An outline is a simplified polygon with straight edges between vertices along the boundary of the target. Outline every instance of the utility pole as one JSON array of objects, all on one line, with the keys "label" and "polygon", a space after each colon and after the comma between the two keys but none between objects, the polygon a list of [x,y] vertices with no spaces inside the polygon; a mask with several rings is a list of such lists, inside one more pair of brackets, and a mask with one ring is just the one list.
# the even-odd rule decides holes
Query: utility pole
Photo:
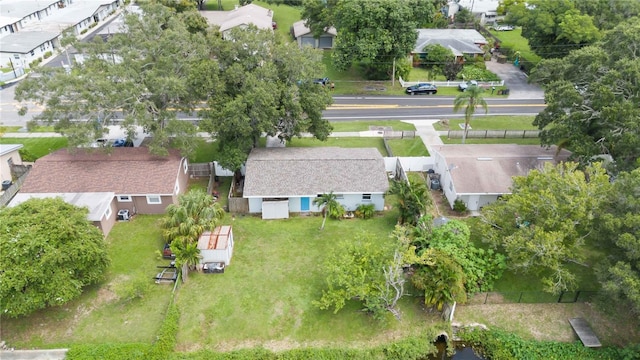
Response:
[{"label": "utility pole", "polygon": [[392,87],[395,87],[395,75],[396,65],[396,61],[394,57],[393,61],[392,76]]}]

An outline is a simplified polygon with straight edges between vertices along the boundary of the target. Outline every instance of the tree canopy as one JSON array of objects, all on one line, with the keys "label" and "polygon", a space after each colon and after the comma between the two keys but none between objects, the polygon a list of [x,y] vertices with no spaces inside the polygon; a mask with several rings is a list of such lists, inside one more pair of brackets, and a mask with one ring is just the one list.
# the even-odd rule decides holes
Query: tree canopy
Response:
[{"label": "tree canopy", "polygon": [[568,263],[581,263],[584,259],[584,245],[593,228],[593,220],[597,213],[600,203],[605,200],[605,190],[610,186],[609,178],[598,163],[588,167],[584,171],[578,170],[578,163],[562,163],[556,166],[547,163],[543,169],[533,170],[526,176],[515,177],[511,194],[482,208],[483,229],[484,239],[507,255],[507,265],[514,271],[540,275],[546,291],[557,293],[575,288],[575,275],[568,268]]},{"label": "tree canopy", "polygon": [[247,30],[236,28],[231,30],[232,41],[222,41],[215,37],[209,36],[212,51],[218,59],[217,65],[206,62],[200,65],[200,73],[206,73],[220,71],[220,77],[200,80],[212,82],[203,84],[204,89],[214,86],[218,89],[207,98],[208,110],[202,111],[201,127],[215,136],[220,152],[219,165],[231,170],[238,170],[246,160],[251,149],[256,146],[262,134],[279,137],[284,142],[307,131],[318,139],[325,140],[332,131],[330,123],[322,118],[322,111],[333,101],[328,88],[313,83],[312,79],[320,77],[324,72],[319,51],[307,47],[300,49],[295,43],[277,41],[274,33],[251,27]]},{"label": "tree canopy", "polygon": [[328,27],[335,26],[338,32],[333,54],[333,62],[337,68],[347,70],[354,62],[363,65],[365,74],[369,79],[388,79],[392,74],[393,61],[404,58],[414,48],[417,37],[416,27],[425,26],[432,21],[439,7],[440,1],[407,0],[307,0],[304,6],[303,17],[311,30],[318,36]]},{"label": "tree canopy", "polygon": [[546,108],[536,116],[534,123],[541,131],[541,142],[546,145],[556,144],[571,149],[575,160],[585,164],[604,155],[612,156],[618,170],[628,170],[640,166],[638,159],[640,146],[640,96],[639,89],[640,68],[640,18],[635,18],[610,30],[598,44],[574,51],[564,58],[544,60],[532,71],[531,80],[542,84],[545,88]]},{"label": "tree canopy", "polygon": [[200,115],[202,128],[214,134],[221,152],[219,162],[226,168],[238,170],[263,132],[286,140],[303,132],[310,132],[320,139],[326,139],[332,127],[320,114],[332,100],[328,90],[313,84],[311,80],[323,74],[320,51],[310,49],[299,49],[295,43],[277,41],[272,31],[234,29],[231,40],[224,40],[215,27],[204,32],[202,18],[197,12],[185,10],[176,16],[175,10],[156,4],[143,5],[144,16],[130,14],[125,17],[127,32],[112,35],[106,42],[97,37],[91,43],[78,43],[77,47],[84,57],[84,61],[76,65],[70,73],[58,68],[39,68],[36,75],[25,79],[16,90],[16,100],[32,100],[45,105],[45,109],[35,120],[54,124],[56,130],[68,137],[70,147],[86,145],[103,136],[108,124],[121,124],[132,138],[137,124],[152,138],[149,147],[154,154],[166,154],[169,147],[179,147],[184,155],[191,153],[199,143],[195,127],[191,121],[182,121],[179,117]]},{"label": "tree canopy", "polygon": [[591,44],[600,38],[601,32],[594,24],[592,16],[583,13],[575,7],[576,1],[570,0],[531,0],[526,2],[514,1],[507,9],[507,15],[505,21],[522,26],[522,36],[527,39],[532,50],[542,58],[557,58],[565,56],[572,50]]},{"label": "tree canopy", "polygon": [[85,286],[97,283],[102,279],[110,262],[107,254],[106,245],[100,230],[87,220],[88,210],[71,205],[58,198],[51,199],[32,199],[14,207],[0,209],[0,288],[0,310],[3,316],[15,317],[22,316],[47,307],[62,305],[80,296]]},{"label": "tree canopy", "polygon": [[601,210],[594,221],[598,242],[601,247],[609,249],[610,255],[598,269],[597,274],[602,286],[603,291],[613,299],[628,301],[634,313],[640,315],[640,177],[640,168],[628,173],[623,173],[614,181],[606,200],[602,202]]}]

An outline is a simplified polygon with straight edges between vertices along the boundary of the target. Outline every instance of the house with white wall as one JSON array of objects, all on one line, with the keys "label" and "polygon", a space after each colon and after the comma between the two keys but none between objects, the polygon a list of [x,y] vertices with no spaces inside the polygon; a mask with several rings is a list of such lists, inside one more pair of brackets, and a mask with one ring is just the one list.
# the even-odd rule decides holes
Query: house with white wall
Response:
[{"label": "house with white wall", "polygon": [[337,197],[338,202],[348,211],[354,211],[360,204],[374,204],[376,212],[384,209],[384,195],[389,187],[389,181],[382,156],[376,148],[313,147],[315,148],[254,148],[247,159],[242,198],[248,199],[249,213],[262,214],[263,219],[288,218],[290,213],[320,212],[322,209],[313,204],[313,200],[325,193],[333,192]]},{"label": "house with white wall", "polygon": [[440,183],[445,196],[451,208],[458,199],[464,202],[468,210],[477,211],[486,205],[495,201],[501,196],[511,193],[512,181],[513,176],[526,176],[532,169],[540,169],[548,162],[555,163],[566,161],[570,155],[569,151],[563,149],[559,150],[554,146],[547,148],[535,145],[498,144],[488,145],[481,144],[457,145],[435,145],[430,148],[435,161],[434,169],[435,173],[440,175]]},{"label": "house with white wall", "polygon": [[251,25],[253,25],[262,30],[273,30],[274,25],[273,20],[273,11],[254,4],[249,4],[242,6],[236,6],[235,10],[227,11],[200,11],[200,15],[206,18],[209,24],[218,26],[223,38],[229,39],[231,29],[238,28],[244,29]]},{"label": "house with white wall", "polygon": [[13,165],[22,165],[22,160],[19,151],[23,146],[22,144],[0,144],[0,181],[12,181],[12,169],[11,169]]}]

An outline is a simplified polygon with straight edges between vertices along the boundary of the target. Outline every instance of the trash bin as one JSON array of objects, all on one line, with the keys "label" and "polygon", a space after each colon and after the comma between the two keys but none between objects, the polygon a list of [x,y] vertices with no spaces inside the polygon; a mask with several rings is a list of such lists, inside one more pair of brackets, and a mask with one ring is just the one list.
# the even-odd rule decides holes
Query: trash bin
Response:
[{"label": "trash bin", "polygon": [[4,191],[6,190],[12,185],[12,181],[10,180],[4,180],[6,181],[2,181],[1,187],[3,192]]},{"label": "trash bin", "polygon": [[503,90],[503,95],[509,95],[509,91],[510,91],[508,88]]}]

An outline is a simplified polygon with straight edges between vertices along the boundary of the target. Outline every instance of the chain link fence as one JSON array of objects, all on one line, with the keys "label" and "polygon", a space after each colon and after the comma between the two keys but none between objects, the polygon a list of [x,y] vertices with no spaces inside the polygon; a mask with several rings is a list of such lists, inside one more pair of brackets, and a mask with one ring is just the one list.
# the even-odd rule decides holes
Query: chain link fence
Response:
[{"label": "chain link fence", "polygon": [[506,292],[487,292],[475,294],[469,297],[466,305],[499,304],[522,303],[566,303],[589,302],[594,301],[598,294],[598,291],[588,291],[580,290],[578,291],[569,291],[558,294],[553,294],[544,292],[536,291]]}]

